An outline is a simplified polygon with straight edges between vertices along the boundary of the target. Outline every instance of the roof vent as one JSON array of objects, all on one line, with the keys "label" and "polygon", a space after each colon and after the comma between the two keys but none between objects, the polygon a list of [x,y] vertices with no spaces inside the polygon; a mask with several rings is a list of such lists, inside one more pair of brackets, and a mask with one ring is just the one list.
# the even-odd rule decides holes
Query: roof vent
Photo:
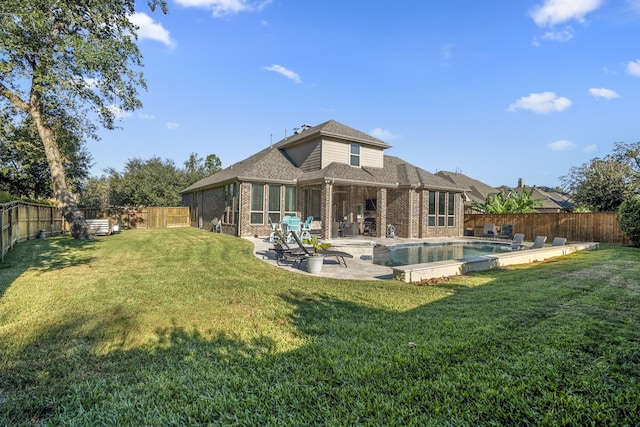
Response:
[{"label": "roof vent", "polygon": [[294,128],[294,133],[295,135],[299,134],[312,127],[312,126],[308,124],[304,124],[297,128]]}]

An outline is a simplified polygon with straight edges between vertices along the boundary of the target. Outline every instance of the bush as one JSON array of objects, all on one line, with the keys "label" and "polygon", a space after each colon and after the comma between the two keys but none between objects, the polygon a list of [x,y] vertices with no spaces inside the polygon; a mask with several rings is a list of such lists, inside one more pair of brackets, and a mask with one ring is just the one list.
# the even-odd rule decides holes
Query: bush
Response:
[{"label": "bush", "polygon": [[640,247],[640,195],[635,195],[625,200],[620,206],[617,213],[618,222],[622,231],[631,241],[633,246]]}]

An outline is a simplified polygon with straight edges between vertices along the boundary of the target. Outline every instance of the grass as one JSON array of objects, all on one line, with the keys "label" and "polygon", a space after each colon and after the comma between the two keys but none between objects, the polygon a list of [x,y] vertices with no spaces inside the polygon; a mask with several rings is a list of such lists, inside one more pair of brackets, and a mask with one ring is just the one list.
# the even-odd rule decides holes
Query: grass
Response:
[{"label": "grass", "polygon": [[479,273],[431,286],[417,286],[394,281],[344,281],[303,276],[265,264],[253,256],[250,242],[190,228],[159,230],[134,230],[84,243],[62,236],[25,242],[15,247],[0,265],[0,425],[572,425],[640,425],[640,260],[638,249],[610,246],[534,265]]}]

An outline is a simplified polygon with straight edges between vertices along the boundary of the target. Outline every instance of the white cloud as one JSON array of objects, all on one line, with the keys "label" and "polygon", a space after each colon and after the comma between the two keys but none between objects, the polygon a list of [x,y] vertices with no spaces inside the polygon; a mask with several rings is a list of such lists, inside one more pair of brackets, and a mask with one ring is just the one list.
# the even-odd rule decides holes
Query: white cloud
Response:
[{"label": "white cloud", "polygon": [[597,98],[613,99],[621,97],[616,92],[610,89],[602,88],[590,88],[589,90],[589,94]]},{"label": "white cloud", "polygon": [[394,139],[398,137],[395,135],[391,132],[387,130],[380,128],[374,128],[370,133],[370,135],[381,140],[389,141]]},{"label": "white cloud", "polygon": [[634,76],[640,77],[640,59],[637,60],[628,62],[628,63],[626,68],[628,73]]},{"label": "white cloud", "polygon": [[597,9],[603,4],[603,0],[544,0],[543,4],[536,7],[530,14],[535,23],[540,27],[551,26],[561,23],[573,20],[583,23],[587,14]]},{"label": "white cloud", "polygon": [[135,25],[139,27],[137,34],[140,39],[148,39],[158,41],[166,45],[167,47],[174,48],[176,44],[171,38],[169,32],[160,23],[154,22],[152,18],[144,13],[137,12],[129,16],[129,20]]},{"label": "white cloud", "polygon": [[269,67],[265,67],[265,70],[272,71],[273,71],[295,82],[296,83],[301,83],[301,80],[298,74],[286,68],[276,64],[274,64]]},{"label": "white cloud", "polygon": [[116,105],[113,104],[106,107],[113,114],[115,119],[119,121],[124,119],[130,117],[132,113],[128,111],[123,110],[123,109]]},{"label": "white cloud", "polygon": [[554,92],[543,92],[541,93],[533,93],[528,96],[519,98],[516,102],[508,107],[507,111],[514,112],[520,109],[530,110],[536,113],[544,114],[563,111],[569,108],[573,104],[569,99],[562,97],[558,97]]},{"label": "white cloud", "polygon": [[574,30],[570,27],[568,27],[563,30],[559,31],[552,31],[544,33],[541,37],[542,40],[562,43],[567,42],[574,37]]},{"label": "white cloud", "polygon": [[138,113],[139,118],[146,120],[151,120],[155,119],[155,115],[152,114]]},{"label": "white cloud", "polygon": [[566,140],[559,140],[549,144],[548,143],[548,147],[553,151],[569,151],[574,149],[575,148],[575,144],[570,141]]},{"label": "white cloud", "polygon": [[598,148],[596,144],[592,144],[587,146],[582,150],[586,153],[592,153],[596,151],[597,151]]},{"label": "white cloud", "polygon": [[194,7],[198,8],[211,9],[214,17],[219,17],[227,15],[256,10],[260,10],[270,4],[271,0],[254,1],[244,0],[176,0],[176,3],[184,7]]},{"label": "white cloud", "polygon": [[98,79],[92,78],[83,78],[84,85],[89,88],[94,88],[98,87],[99,81]]},{"label": "white cloud", "polygon": [[179,126],[179,124],[175,122],[167,122],[166,125],[167,128],[171,130],[177,129]]}]

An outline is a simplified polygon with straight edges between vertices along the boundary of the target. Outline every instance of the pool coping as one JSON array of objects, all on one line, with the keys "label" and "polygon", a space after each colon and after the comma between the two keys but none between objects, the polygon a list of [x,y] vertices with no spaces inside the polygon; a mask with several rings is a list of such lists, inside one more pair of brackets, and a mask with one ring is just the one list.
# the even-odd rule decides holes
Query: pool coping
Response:
[{"label": "pool coping", "polygon": [[536,249],[525,249],[496,254],[472,257],[460,259],[392,267],[394,279],[410,283],[416,283],[431,279],[460,275],[477,271],[482,271],[512,265],[525,264],[542,261],[547,259],[566,255],[584,250],[594,250],[599,248],[599,243],[593,242],[584,242],[582,243],[573,243],[562,246],[547,246]]}]

